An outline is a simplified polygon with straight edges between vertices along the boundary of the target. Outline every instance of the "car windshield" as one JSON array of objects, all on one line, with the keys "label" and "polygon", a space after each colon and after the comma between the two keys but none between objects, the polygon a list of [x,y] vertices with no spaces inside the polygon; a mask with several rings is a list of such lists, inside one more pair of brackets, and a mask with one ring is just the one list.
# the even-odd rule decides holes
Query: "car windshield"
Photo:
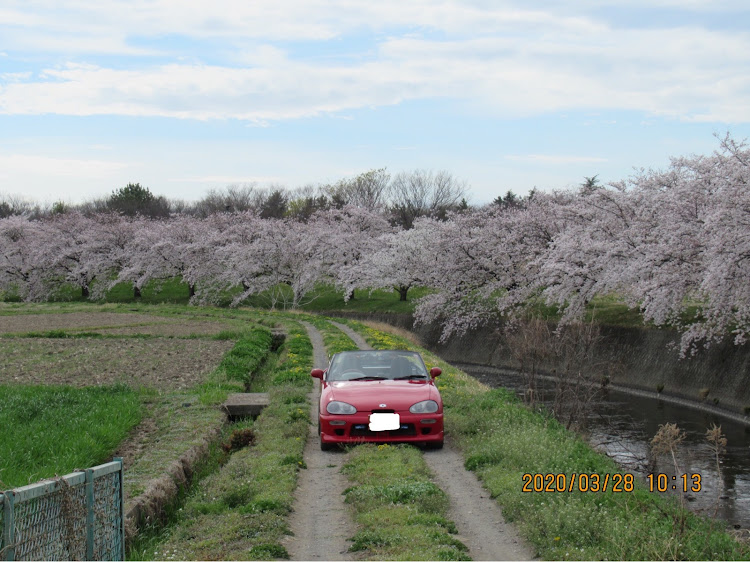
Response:
[{"label": "car windshield", "polygon": [[387,351],[360,351],[342,352],[335,355],[328,370],[327,381],[367,380],[419,380],[430,379],[420,354],[414,352],[395,350]]}]

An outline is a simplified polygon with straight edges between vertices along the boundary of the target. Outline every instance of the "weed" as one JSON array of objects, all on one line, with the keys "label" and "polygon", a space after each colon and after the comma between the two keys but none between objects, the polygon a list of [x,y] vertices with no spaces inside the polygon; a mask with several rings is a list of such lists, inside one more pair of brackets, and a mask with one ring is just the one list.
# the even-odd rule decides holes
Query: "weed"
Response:
[{"label": "weed", "polygon": [[230,453],[252,445],[255,443],[255,435],[252,429],[248,428],[238,429],[233,430],[228,441],[223,443],[222,444],[222,448],[226,453]]},{"label": "weed", "polygon": [[[489,389],[423,349],[418,349],[429,367],[438,365],[444,372],[438,380],[445,408],[446,430],[462,450],[468,466],[474,469],[490,493],[502,506],[506,519],[517,523],[519,530],[536,549],[539,557],[549,559],[748,559],[750,548],[735,540],[719,526],[689,512],[672,499],[650,494],[638,481],[631,493],[522,493],[522,474],[527,473],[605,474],[623,471],[611,459],[592,450],[585,442],[554,419],[530,410],[509,391]],[[352,321],[344,321],[365,336],[369,343],[377,348],[386,338],[373,336],[370,329]],[[668,429],[657,441],[668,452],[679,443],[679,433]],[[389,333],[388,339],[407,345],[406,340]]]},{"label": "weed", "polygon": [[289,554],[283,546],[275,543],[268,543],[266,544],[260,544],[252,547],[249,552],[249,559],[254,560],[288,559],[290,558]]},{"label": "weed", "polygon": [[713,423],[711,428],[707,429],[705,437],[712,449],[715,462],[715,466],[718,477],[718,483],[715,502],[714,517],[718,510],[720,500],[723,490],[723,480],[721,466],[721,460],[726,451],[726,447],[728,442],[726,436],[722,433],[721,426],[717,426]]},{"label": "weed", "polygon": [[[180,518],[171,529],[169,535],[158,547],[154,556],[170,559],[256,559],[285,558],[289,555],[279,541],[288,531],[286,517],[290,510],[298,471],[304,467],[302,454],[308,430],[309,414],[304,397],[311,384],[310,375],[293,383],[269,387],[269,404],[252,425],[256,445],[236,451],[221,469],[207,477],[193,492],[186,503]],[[312,348],[304,330],[296,324],[289,324],[287,338],[278,354],[271,355],[278,360],[278,365],[264,365],[271,374],[282,375],[286,372],[309,372],[312,365]],[[161,556],[166,551],[170,556]]]},{"label": "weed", "polygon": [[448,507],[448,499],[444,492],[430,481],[430,473],[419,450],[405,445],[363,445],[352,451],[343,471],[355,485],[344,491],[345,501],[354,506],[359,529],[354,538],[350,550],[367,552],[367,557],[391,559],[434,559],[465,560],[468,548],[450,534],[456,532],[455,525],[445,517]]},{"label": "weed", "polygon": [[40,479],[68,473],[78,468],[91,466],[110,460],[113,452],[130,430],[140,422],[143,412],[138,393],[123,385],[79,389],[57,386],[0,385],[0,457],[2,464],[0,475],[6,486],[22,486]]}]

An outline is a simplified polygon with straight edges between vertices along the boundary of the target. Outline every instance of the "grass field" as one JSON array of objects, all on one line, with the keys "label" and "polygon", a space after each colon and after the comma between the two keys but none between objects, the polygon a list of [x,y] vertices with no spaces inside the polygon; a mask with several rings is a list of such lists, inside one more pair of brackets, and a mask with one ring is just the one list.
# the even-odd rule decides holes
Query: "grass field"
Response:
[{"label": "grass field", "polygon": [[[15,383],[0,385],[0,477],[3,486],[13,486],[107,461],[117,447],[126,447],[126,490],[136,495],[206,434],[221,427],[224,418],[216,406],[229,392],[251,387],[272,392],[272,404],[256,422],[245,427],[253,432],[256,446],[232,455],[226,469],[208,477],[186,502],[176,523],[144,550],[136,551],[136,558],[204,558],[208,557],[262,559],[286,556],[281,543],[298,470],[304,465],[301,453],[307,431],[310,343],[294,319],[310,319],[322,332],[330,352],[352,348],[352,342],[324,320],[262,311],[159,305],[64,303],[37,305],[0,303],[0,344],[9,358],[22,345],[5,376],[17,377]],[[723,531],[721,523],[695,517],[674,503],[636,488],[632,493],[527,494],[521,491],[522,473],[616,473],[619,467],[548,417],[528,410],[509,393],[490,390],[422,349],[428,367],[440,366],[444,372],[438,381],[446,407],[446,428],[463,452],[467,467],[474,470],[544,559],[748,559],[750,551]],[[464,550],[450,538],[450,523],[444,520],[439,493],[427,485],[417,461],[399,448],[368,447],[356,452],[347,470],[355,486],[348,494],[362,515],[355,545],[370,557],[406,556],[416,538],[405,540],[400,550],[386,525],[394,522],[389,513],[403,513],[416,525],[428,525],[435,544],[434,557],[460,558]],[[168,363],[182,359],[164,352],[178,349],[181,356],[199,344],[225,345],[201,373],[146,377],[135,377],[137,363],[150,353]],[[375,348],[415,348],[414,342],[349,321]],[[80,384],[29,384],[34,370],[51,364],[58,355],[60,371]],[[270,328],[284,322],[292,337],[279,352],[270,352]],[[425,492],[428,508],[413,508],[388,500],[391,492],[413,497]],[[382,469],[393,476],[377,494],[367,487],[367,474]],[[105,351],[115,343],[125,350],[109,363]],[[79,346],[99,347],[99,354],[81,355]],[[244,484],[238,479],[247,474],[255,475]],[[152,372],[169,372],[166,363]],[[252,370],[257,374],[249,382],[245,375]],[[198,370],[198,358],[187,363]],[[121,378],[106,378],[110,370]],[[247,536],[248,522],[255,531]]]},{"label": "grass field", "polygon": [[59,386],[0,385],[0,477],[0,489],[22,486],[43,479],[65,474],[79,468],[86,468],[107,458],[142,419],[143,409],[137,392],[124,385],[91,387],[81,389]]},{"label": "grass field", "polygon": [[616,493],[610,488],[606,491],[545,493],[523,492],[523,474],[565,474],[568,482],[572,474],[597,474],[603,477],[623,471],[611,459],[595,451],[577,435],[567,430],[550,416],[530,410],[511,391],[491,390],[434,355],[393,333],[385,333],[356,322],[346,322],[359,331],[375,349],[402,347],[420,350],[428,367],[439,366],[444,372],[437,381],[445,406],[446,431],[462,450],[467,468],[474,471],[501,506],[506,519],[514,522],[543,559],[620,560],[662,559],[711,560],[749,559],[750,545],[737,542],[725,529],[725,524],[696,516],[681,506],[672,498],[664,498],[648,492],[637,480],[632,491]]},{"label": "grass field", "polygon": [[[241,318],[234,312],[159,305],[94,305],[87,303],[34,304],[6,303],[0,305],[0,378],[3,382],[0,401],[0,478],[4,486],[16,486],[108,461],[116,451],[125,457],[128,474],[126,492],[129,496],[143,491],[146,481],[164,471],[166,466],[221,424],[224,416],[215,406],[230,392],[243,391],[247,374],[262,362],[272,341],[270,332],[245,313]],[[149,443],[161,439],[158,455],[149,450]]]}]

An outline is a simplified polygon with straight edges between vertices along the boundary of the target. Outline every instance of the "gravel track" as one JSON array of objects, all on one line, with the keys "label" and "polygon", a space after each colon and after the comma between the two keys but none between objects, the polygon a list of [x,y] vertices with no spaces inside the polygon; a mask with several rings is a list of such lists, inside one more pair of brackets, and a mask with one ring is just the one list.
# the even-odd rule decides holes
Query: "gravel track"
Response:
[{"label": "gravel track", "polygon": [[[352,560],[348,540],[355,532],[352,510],[344,502],[343,492],[350,484],[341,472],[346,454],[339,450],[324,452],[320,450],[317,431],[318,417],[319,385],[315,384],[315,389],[307,396],[311,404],[310,414],[312,423],[304,453],[304,460],[308,469],[300,471],[294,505],[289,524],[293,534],[285,543],[292,560]],[[315,367],[326,369],[328,360],[321,334],[310,324],[303,322],[313,345]]]},{"label": "gravel track", "polygon": [[[424,458],[434,475],[436,484],[448,495],[450,502],[450,509],[448,517],[456,523],[459,533],[458,537],[469,549],[470,556],[475,560],[532,560],[534,551],[523,541],[514,526],[505,522],[501,509],[473,473],[465,469],[463,458],[447,437],[443,450],[426,452]],[[362,349],[372,349],[362,336],[347,326],[336,322],[331,322],[348,336]]]}]

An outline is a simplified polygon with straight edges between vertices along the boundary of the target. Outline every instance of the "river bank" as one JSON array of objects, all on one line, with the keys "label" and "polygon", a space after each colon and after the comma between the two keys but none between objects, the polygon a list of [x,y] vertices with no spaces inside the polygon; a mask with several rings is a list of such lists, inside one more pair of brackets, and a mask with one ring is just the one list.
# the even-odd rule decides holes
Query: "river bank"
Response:
[{"label": "river bank", "polygon": [[[679,333],[673,330],[600,325],[600,338],[593,350],[594,362],[618,366],[607,371],[608,382],[620,391],[656,398],[729,418],[738,423],[750,424],[750,346],[735,346],[730,338],[699,351],[692,358],[680,359],[676,346],[679,342]],[[440,326],[433,324],[415,324],[411,314],[349,312],[336,310],[329,315],[381,322],[415,333],[424,346],[449,362],[471,363],[507,369],[518,370],[521,366],[512,353],[501,325],[490,326],[470,331],[462,336],[450,338],[447,342],[440,342]],[[541,374],[551,376],[558,366],[550,362],[542,362],[538,366]]]}]

